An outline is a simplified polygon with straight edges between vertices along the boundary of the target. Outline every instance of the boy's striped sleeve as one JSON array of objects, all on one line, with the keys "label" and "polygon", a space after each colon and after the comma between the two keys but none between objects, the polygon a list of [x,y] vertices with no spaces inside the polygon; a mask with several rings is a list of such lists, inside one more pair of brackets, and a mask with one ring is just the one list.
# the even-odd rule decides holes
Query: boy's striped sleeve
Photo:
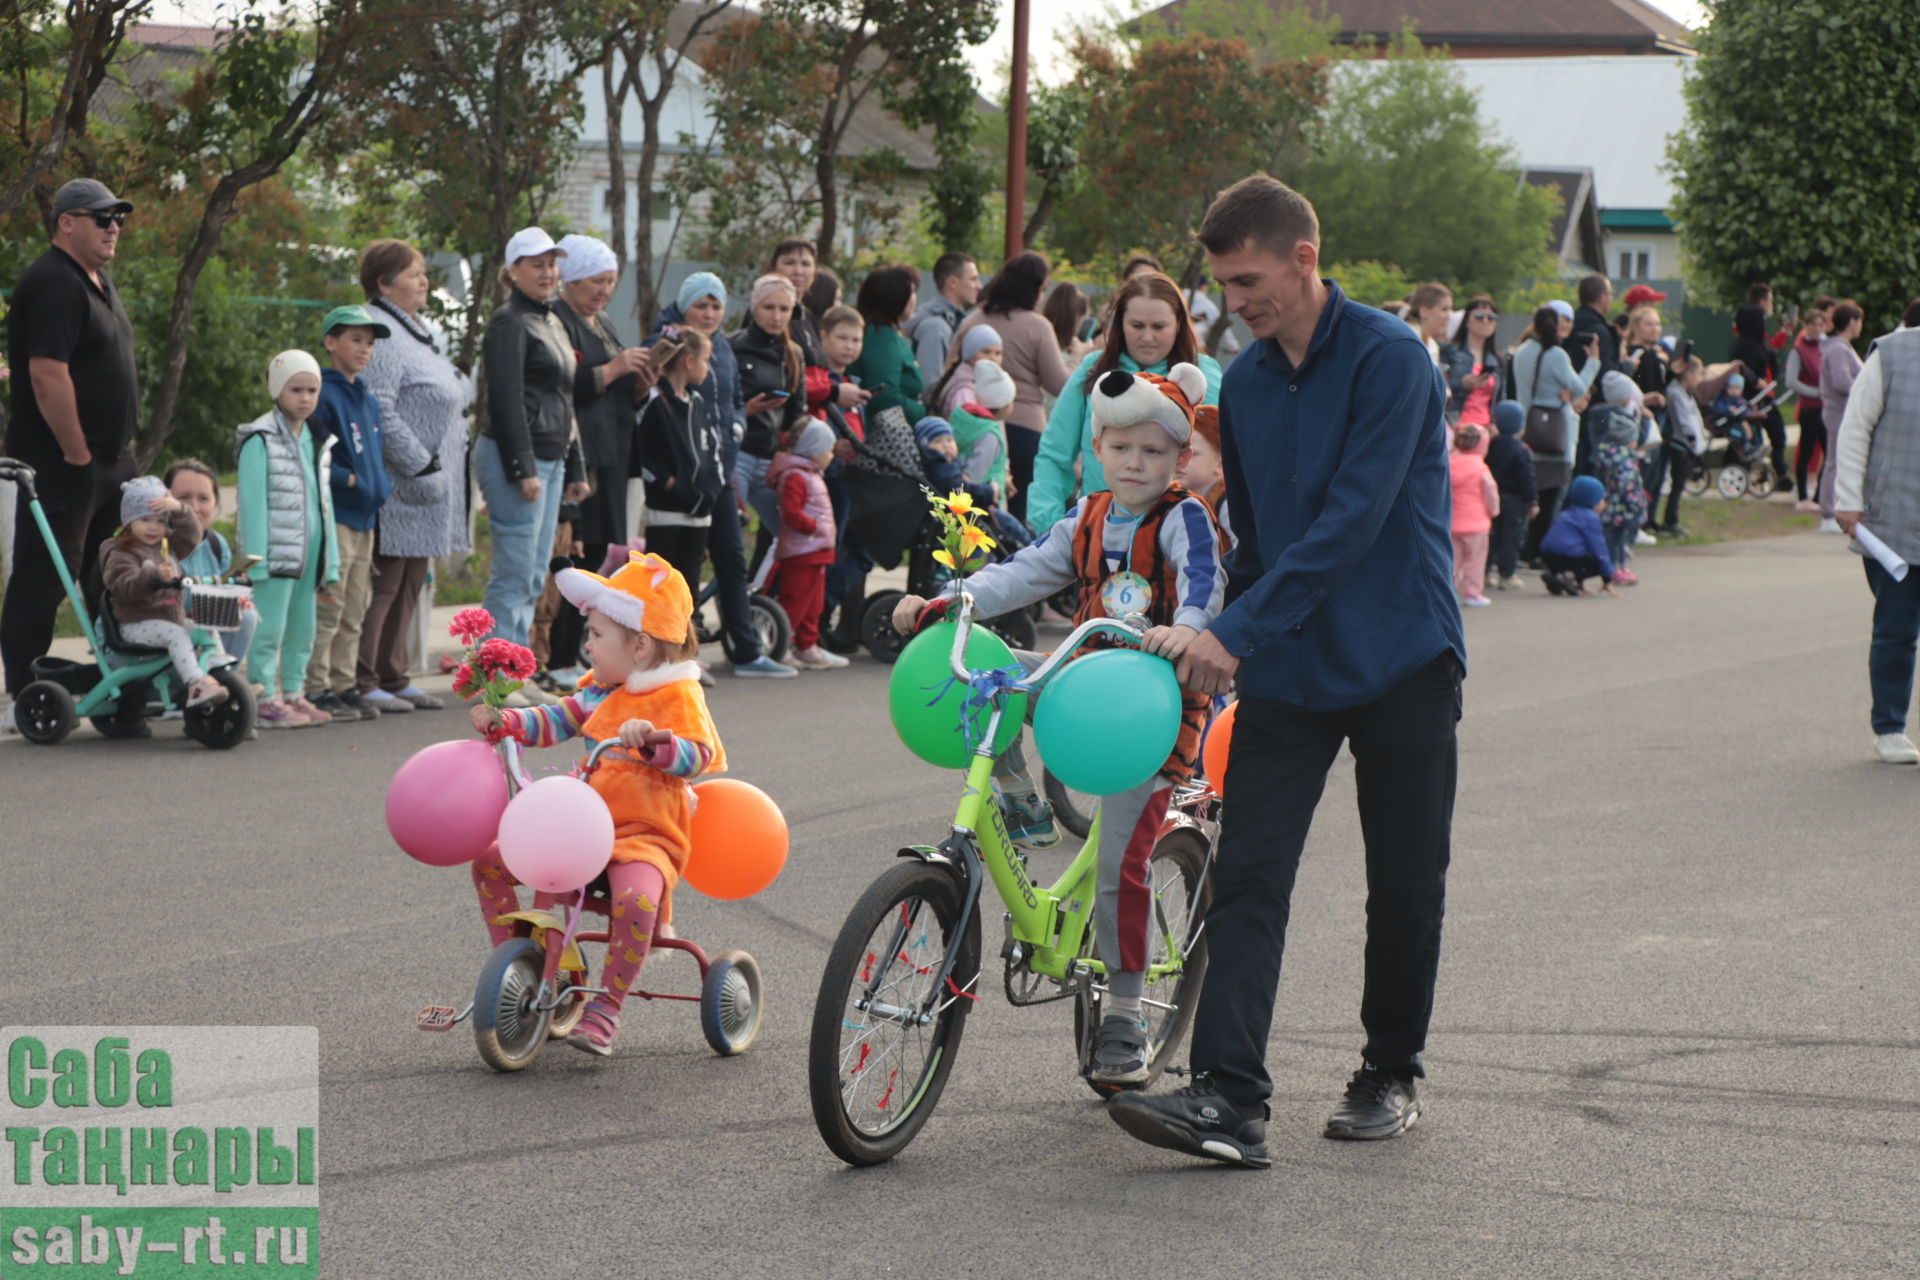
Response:
[{"label": "boy's striped sleeve", "polygon": [[1176,566],[1178,601],[1173,622],[1204,632],[1223,608],[1226,584],[1218,533],[1202,501],[1189,497],[1178,505],[1163,522],[1160,533],[1162,548],[1171,563]]}]

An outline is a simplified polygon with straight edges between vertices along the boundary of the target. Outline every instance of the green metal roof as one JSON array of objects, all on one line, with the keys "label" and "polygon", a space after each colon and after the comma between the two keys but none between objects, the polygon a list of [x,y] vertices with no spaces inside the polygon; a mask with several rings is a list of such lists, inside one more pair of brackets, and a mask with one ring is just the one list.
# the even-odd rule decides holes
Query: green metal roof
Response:
[{"label": "green metal roof", "polygon": [[1670,231],[1674,229],[1674,224],[1663,209],[1603,208],[1600,213],[1600,220],[1603,227],[1612,230],[1622,230],[1629,229]]}]

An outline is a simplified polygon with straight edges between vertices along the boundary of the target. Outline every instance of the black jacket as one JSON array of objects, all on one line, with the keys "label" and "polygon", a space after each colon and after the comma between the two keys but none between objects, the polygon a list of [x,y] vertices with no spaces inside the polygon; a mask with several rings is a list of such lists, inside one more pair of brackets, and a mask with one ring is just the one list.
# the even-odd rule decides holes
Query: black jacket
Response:
[{"label": "black jacket", "polygon": [[790,393],[781,407],[746,417],[746,431],[740,445],[740,451],[753,457],[770,460],[779,447],[781,438],[806,416],[804,376],[797,385],[790,380],[786,363],[785,342],[766,333],[757,324],[749,323],[746,327],[729,337],[738,368],[742,405],[767,392],[786,391]]},{"label": "black jacket", "polygon": [[1496,433],[1489,445],[1486,461],[1502,497],[1503,512],[1509,495],[1529,505],[1537,501],[1536,473],[1532,453],[1519,436]]},{"label": "black jacket", "polygon": [[1619,335],[1604,315],[1587,306],[1576,307],[1573,330],[1565,345],[1576,373],[1584,372],[1588,349],[1584,336],[1590,333],[1599,334],[1600,371],[1592,384],[1597,388],[1600,380],[1607,373],[1621,369]]},{"label": "black jacket", "polygon": [[702,395],[691,388],[687,400],[681,400],[663,380],[660,392],[649,401],[640,419],[639,472],[644,480],[648,507],[652,510],[679,512],[695,516],[711,515],[726,485],[721,462],[721,443]]},{"label": "black jacket", "polygon": [[566,331],[550,304],[535,301],[515,288],[490,320],[483,339],[482,356],[487,395],[487,412],[482,434],[497,442],[506,478],[516,482],[537,474],[536,462],[565,458],[568,482],[585,477],[575,426],[573,399],[573,353]]},{"label": "black jacket", "polygon": [[1729,351],[1729,358],[1744,363],[1748,372],[1747,390],[1749,397],[1758,394],[1757,382],[1774,380],[1778,373],[1777,355],[1766,339],[1764,310],[1760,306],[1748,305],[1737,309],[1734,316],[1735,335]]}]

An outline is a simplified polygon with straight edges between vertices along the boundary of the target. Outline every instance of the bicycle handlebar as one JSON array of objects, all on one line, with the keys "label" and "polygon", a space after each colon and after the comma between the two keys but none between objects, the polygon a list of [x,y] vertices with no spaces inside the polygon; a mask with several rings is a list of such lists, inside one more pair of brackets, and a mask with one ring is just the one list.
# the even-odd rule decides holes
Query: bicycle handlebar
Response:
[{"label": "bicycle handlebar", "polygon": [[[625,745],[617,736],[597,742],[590,750],[583,767],[583,772],[589,774],[598,767],[602,756],[614,750],[626,750]],[[646,735],[644,741],[650,747],[664,744],[672,739],[671,731],[657,728]],[[630,758],[637,758],[629,751]]]},{"label": "bicycle handlebar", "polygon": [[[1068,661],[1095,635],[1106,632],[1137,644],[1144,638],[1143,630],[1124,621],[1111,618],[1095,618],[1081,624],[1072,631],[1064,642],[1029,675],[1024,678],[1022,684],[1036,689],[1042,685]],[[965,660],[965,649],[973,623],[974,601],[970,594],[963,590],[957,594],[956,633],[950,656],[950,666],[956,679],[965,682],[971,678]]]}]

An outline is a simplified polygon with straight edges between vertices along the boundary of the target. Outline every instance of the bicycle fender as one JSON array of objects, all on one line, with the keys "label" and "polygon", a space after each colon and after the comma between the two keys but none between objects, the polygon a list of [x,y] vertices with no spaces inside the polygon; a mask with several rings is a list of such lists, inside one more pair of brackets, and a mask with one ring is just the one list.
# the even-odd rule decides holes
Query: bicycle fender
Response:
[{"label": "bicycle fender", "polygon": [[917,858],[926,863],[942,865],[958,869],[958,864],[943,850],[929,846],[906,846],[897,850],[896,856],[903,858]]}]

